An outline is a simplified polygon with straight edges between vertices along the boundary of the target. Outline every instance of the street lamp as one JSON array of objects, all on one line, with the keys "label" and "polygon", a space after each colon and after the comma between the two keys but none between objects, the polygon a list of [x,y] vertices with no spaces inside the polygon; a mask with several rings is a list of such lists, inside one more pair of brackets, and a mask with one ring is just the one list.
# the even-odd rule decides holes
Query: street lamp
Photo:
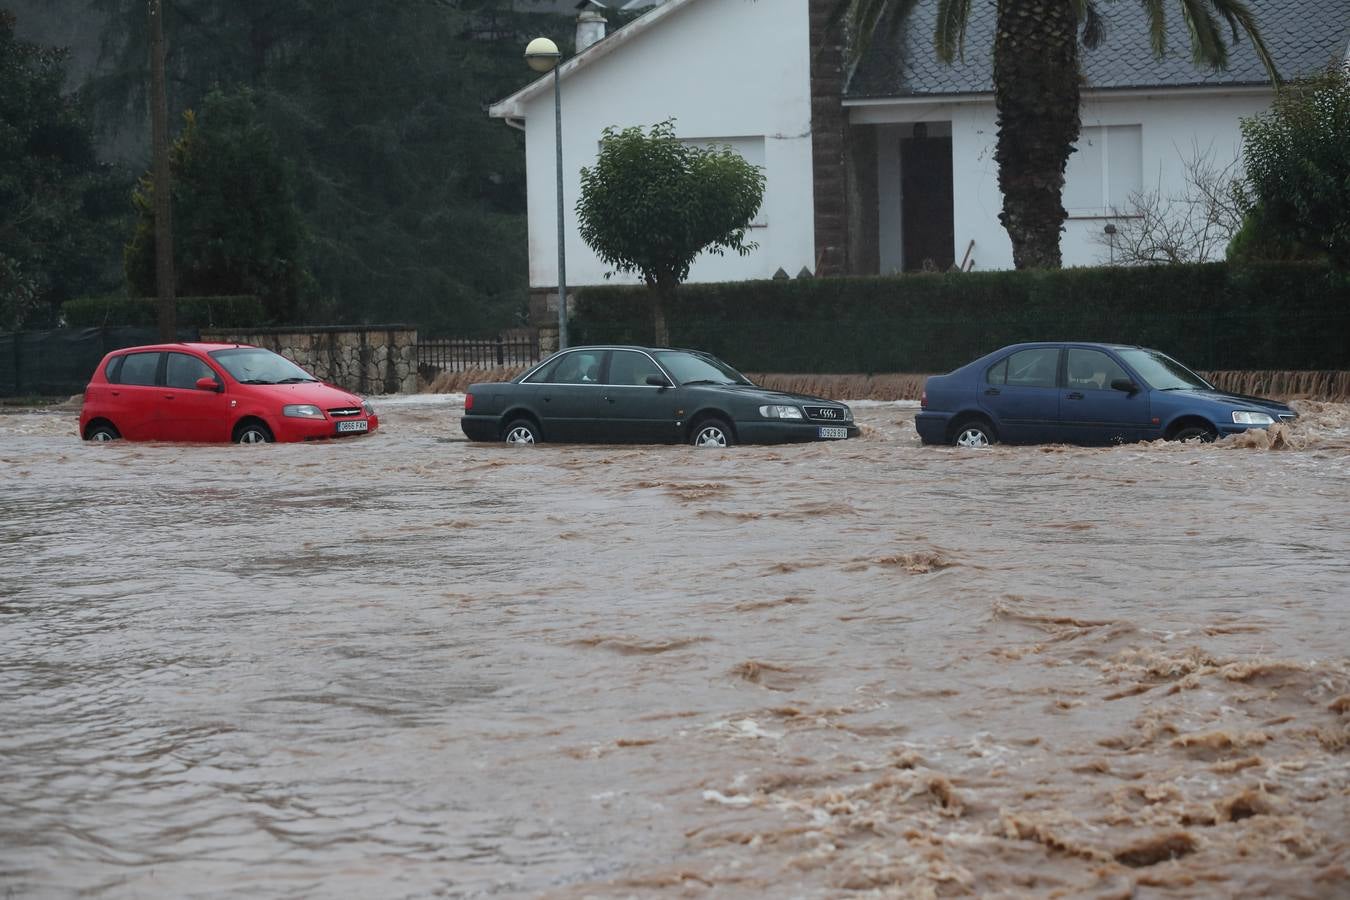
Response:
[{"label": "street lamp", "polygon": [[562,127],[560,73],[561,52],[553,41],[544,37],[538,37],[528,44],[525,53],[525,61],[535,72],[544,73],[552,70],[553,76],[555,107],[555,122],[557,209],[558,276],[558,303],[559,350],[567,348],[567,326],[564,211],[563,186]]}]

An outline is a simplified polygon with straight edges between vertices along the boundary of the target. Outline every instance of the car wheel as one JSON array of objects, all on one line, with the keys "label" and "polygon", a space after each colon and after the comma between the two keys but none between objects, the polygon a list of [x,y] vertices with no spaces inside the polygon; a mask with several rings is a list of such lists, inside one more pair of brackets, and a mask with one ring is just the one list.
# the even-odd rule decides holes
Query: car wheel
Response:
[{"label": "car wheel", "polygon": [[90,428],[86,435],[86,440],[101,442],[106,442],[120,439],[121,436],[115,427],[107,423],[101,423]]},{"label": "car wheel", "polygon": [[953,430],[953,438],[952,443],[957,446],[968,447],[987,447],[997,442],[996,434],[990,425],[982,420],[975,419],[962,422]]},{"label": "car wheel", "polygon": [[542,436],[537,425],[528,419],[518,419],[511,422],[504,431],[503,439],[507,444],[530,445],[542,442]]},{"label": "car wheel", "polygon": [[1210,443],[1216,440],[1217,434],[1215,430],[1206,425],[1189,425],[1174,433],[1173,440],[1180,442],[1196,440],[1202,443]]},{"label": "car wheel", "polygon": [[270,443],[274,441],[274,437],[266,425],[258,422],[247,422],[237,427],[234,433],[233,439],[236,444],[253,444]]},{"label": "car wheel", "polygon": [[735,437],[729,425],[719,419],[708,419],[699,423],[691,432],[691,445],[698,447],[719,447],[724,448],[734,445]]}]

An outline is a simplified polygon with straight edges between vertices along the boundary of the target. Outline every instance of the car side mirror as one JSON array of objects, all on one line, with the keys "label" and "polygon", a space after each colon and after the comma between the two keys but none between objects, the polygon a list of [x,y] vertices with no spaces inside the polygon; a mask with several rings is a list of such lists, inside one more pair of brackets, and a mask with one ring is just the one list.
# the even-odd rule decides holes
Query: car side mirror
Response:
[{"label": "car side mirror", "polygon": [[1121,378],[1113,379],[1110,385],[1111,389],[1121,391],[1132,394],[1138,391],[1138,385],[1128,379]]},{"label": "car side mirror", "polygon": [[651,374],[646,377],[645,383],[650,386],[662,387],[663,388],[672,386],[665,376],[658,374]]},{"label": "car side mirror", "polygon": [[215,378],[209,377],[202,377],[197,380],[195,384],[196,389],[215,392],[221,392],[222,386]]}]

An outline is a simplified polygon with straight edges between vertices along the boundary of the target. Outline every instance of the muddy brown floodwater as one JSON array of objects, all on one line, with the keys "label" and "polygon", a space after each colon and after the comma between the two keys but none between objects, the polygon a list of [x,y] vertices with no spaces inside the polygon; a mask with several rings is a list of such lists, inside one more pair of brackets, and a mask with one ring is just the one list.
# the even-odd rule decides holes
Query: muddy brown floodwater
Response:
[{"label": "muddy brown floodwater", "polygon": [[464,443],[453,396],[385,398],[381,433],[332,444],[244,447],[80,443],[73,410],[0,415],[0,895],[20,897],[928,897],[1347,897],[1350,883],[1350,405],[1305,403],[1293,428],[1217,444],[963,449],[919,447],[909,404],[858,404],[863,438],[841,443],[699,451],[687,447],[505,446]]}]

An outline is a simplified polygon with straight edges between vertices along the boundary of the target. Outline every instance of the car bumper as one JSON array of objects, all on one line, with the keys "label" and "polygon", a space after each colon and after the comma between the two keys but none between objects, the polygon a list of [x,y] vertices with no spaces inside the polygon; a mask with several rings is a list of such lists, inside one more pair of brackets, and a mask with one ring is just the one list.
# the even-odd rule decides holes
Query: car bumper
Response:
[{"label": "car bumper", "polygon": [[949,414],[923,411],[917,414],[915,418],[915,427],[923,444],[940,444],[946,442],[947,430],[951,418]]},{"label": "car bumper", "polygon": [[[348,419],[306,419],[282,417],[272,426],[275,439],[279,442],[294,442],[353,437],[371,433],[377,430],[379,426],[378,415],[369,417],[355,417]],[[364,421],[367,425],[367,431],[338,431],[341,422]]]},{"label": "car bumper", "polygon": [[498,416],[484,417],[462,416],[461,421],[461,429],[470,440],[477,441],[490,441],[497,440],[500,434],[500,420]]},{"label": "car bumper", "polygon": [[1270,425],[1218,424],[1217,427],[1219,438],[1231,436],[1254,430],[1265,430],[1272,426]]},{"label": "car bumper", "polygon": [[855,423],[849,422],[831,426],[823,426],[817,423],[781,421],[739,421],[734,424],[737,439],[742,443],[759,444],[839,440],[844,438],[821,437],[821,427],[841,428],[846,432],[846,438],[854,438],[860,434],[860,429]]}]

